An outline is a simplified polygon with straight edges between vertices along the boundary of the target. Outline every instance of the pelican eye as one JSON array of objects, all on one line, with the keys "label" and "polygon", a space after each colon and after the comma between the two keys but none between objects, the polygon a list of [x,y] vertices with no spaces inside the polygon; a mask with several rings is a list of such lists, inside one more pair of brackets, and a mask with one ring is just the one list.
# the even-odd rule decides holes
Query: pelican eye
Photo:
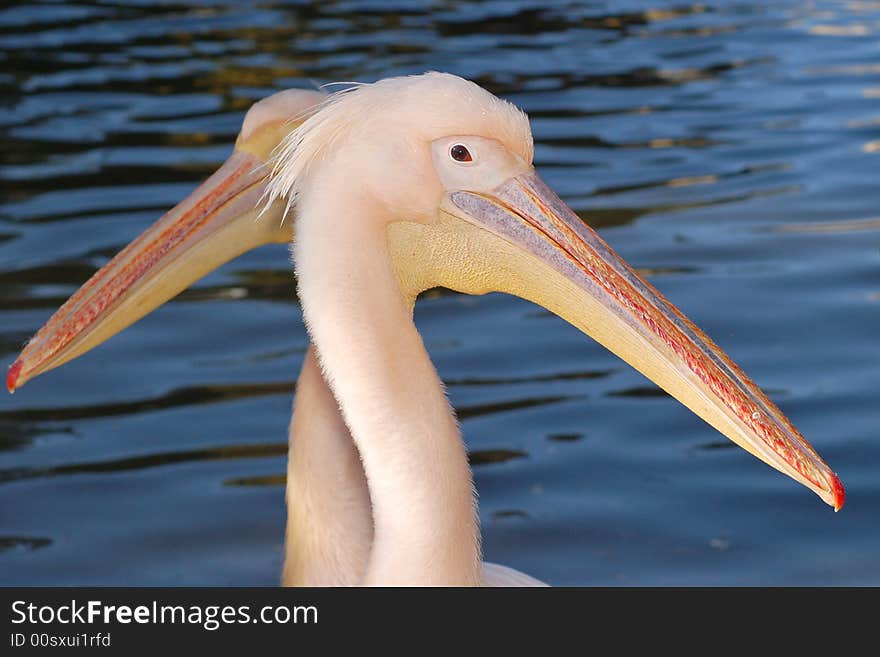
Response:
[{"label": "pelican eye", "polygon": [[461,144],[456,144],[450,148],[450,155],[452,159],[458,162],[471,162],[473,159],[467,147]]}]

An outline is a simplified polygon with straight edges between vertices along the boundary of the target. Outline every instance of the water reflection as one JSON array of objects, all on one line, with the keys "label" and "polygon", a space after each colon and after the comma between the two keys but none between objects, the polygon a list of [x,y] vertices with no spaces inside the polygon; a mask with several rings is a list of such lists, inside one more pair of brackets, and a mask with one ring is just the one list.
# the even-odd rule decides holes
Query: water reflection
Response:
[{"label": "water reflection", "polygon": [[245,458],[262,458],[287,455],[287,443],[276,444],[236,445],[199,450],[149,454],[149,455],[104,461],[71,464],[41,469],[28,469],[0,470],[0,484],[26,479],[90,473],[120,473],[132,470],[139,470],[193,461],[238,460]]},{"label": "water reflection", "polygon": [[0,421],[31,422],[57,422],[151,412],[174,407],[216,403],[269,395],[288,394],[294,389],[294,382],[218,385],[175,389],[161,396],[147,399],[72,407],[28,408],[0,412]]},{"label": "water reflection", "polygon": [[14,549],[35,550],[52,545],[52,539],[41,537],[13,536],[0,536],[0,553]]}]

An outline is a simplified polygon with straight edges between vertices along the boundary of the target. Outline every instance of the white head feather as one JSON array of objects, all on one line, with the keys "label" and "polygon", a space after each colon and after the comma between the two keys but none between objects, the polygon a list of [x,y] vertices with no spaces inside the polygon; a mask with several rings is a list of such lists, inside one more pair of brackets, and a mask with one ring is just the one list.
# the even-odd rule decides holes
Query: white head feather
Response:
[{"label": "white head feather", "polygon": [[518,107],[496,97],[476,84],[451,74],[431,72],[420,75],[390,78],[369,84],[356,84],[329,95],[312,115],[287,135],[278,147],[271,163],[272,172],[265,196],[266,208],[278,199],[287,199],[284,217],[292,209],[300,192],[307,183],[310,169],[350,137],[389,134],[402,134],[415,143],[419,140],[426,144],[443,136],[471,134],[494,138],[506,145],[508,149],[530,163],[533,157],[533,141],[527,116]]}]

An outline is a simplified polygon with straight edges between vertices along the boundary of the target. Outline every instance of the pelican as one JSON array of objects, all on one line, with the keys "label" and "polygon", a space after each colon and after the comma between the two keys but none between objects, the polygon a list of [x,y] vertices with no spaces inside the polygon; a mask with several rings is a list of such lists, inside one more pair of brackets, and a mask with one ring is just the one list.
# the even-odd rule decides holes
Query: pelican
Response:
[{"label": "pelican", "polygon": [[417,294],[438,285],[474,296],[498,290],[541,305],[612,351],[740,447],[808,488],[837,511],[845,502],[839,479],[776,406],[698,327],[631,268],[539,178],[533,166],[533,139],[526,114],[469,81],[441,72],[362,83],[328,96],[314,91],[284,91],[255,104],[246,116],[231,157],[210,178],[102,268],[56,312],[26,346],[7,374],[9,390],[88,351],[146,314],[218,266],[246,250],[271,242],[290,243],[304,319],[311,343],[299,378],[290,428],[287,490],[288,513],[283,583],[290,585],[525,585],[539,582],[510,568],[482,563],[473,481],[460,431],[440,380],[412,319]]}]

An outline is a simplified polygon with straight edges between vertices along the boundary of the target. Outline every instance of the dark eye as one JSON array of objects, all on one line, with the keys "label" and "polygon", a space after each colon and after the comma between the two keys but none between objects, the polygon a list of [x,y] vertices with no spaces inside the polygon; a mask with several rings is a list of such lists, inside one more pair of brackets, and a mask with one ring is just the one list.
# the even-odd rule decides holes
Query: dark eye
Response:
[{"label": "dark eye", "polygon": [[450,155],[452,159],[458,162],[471,162],[473,159],[468,149],[463,144],[456,144],[450,148]]}]

